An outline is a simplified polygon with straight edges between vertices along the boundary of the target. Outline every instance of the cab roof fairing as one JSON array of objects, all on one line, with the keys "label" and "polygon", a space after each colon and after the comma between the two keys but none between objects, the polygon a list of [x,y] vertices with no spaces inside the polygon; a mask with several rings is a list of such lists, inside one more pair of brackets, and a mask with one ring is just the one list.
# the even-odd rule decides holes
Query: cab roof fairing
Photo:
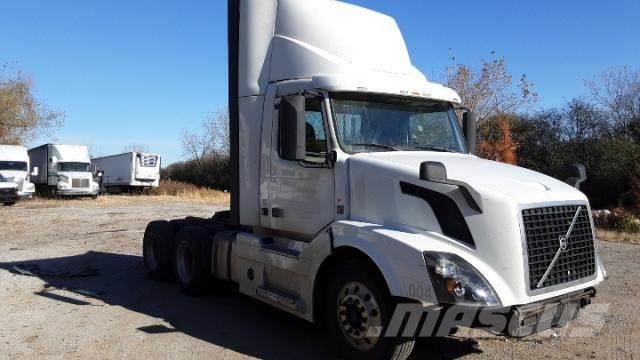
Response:
[{"label": "cab roof fairing", "polygon": [[338,91],[355,91],[366,89],[370,92],[421,97],[460,103],[460,97],[452,90],[431,82],[413,66],[402,34],[396,22],[392,17],[358,6],[333,0],[242,0],[240,12],[239,61],[239,97],[264,95],[269,83],[297,79],[313,79],[319,88]]}]

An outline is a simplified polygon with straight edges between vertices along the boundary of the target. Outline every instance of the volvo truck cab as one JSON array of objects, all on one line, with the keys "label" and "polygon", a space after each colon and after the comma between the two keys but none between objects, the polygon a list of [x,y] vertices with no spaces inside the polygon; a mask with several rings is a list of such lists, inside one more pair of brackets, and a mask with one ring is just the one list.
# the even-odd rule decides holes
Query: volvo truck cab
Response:
[{"label": "volvo truck cab", "polygon": [[20,198],[31,198],[35,192],[35,186],[30,180],[30,176],[37,175],[37,168],[34,168],[30,174],[29,158],[26,147],[14,145],[0,145],[0,173],[8,182],[12,182],[18,187],[18,194]]},{"label": "volvo truck cab", "polygon": [[[402,305],[413,304],[429,311],[440,311],[437,324],[444,323],[451,311],[471,311],[473,317],[463,326],[479,327],[508,336],[524,336],[570,320],[588,303],[607,274],[598,255],[589,201],[583,193],[566,183],[526,169],[478,158],[474,155],[476,122],[472,113],[459,119],[455,112],[463,105],[455,91],[430,81],[413,66],[399,28],[393,18],[356,6],[332,0],[229,0],[229,94],[232,185],[230,210],[208,218],[150,222],[143,238],[144,263],[151,278],[161,280],[174,279],[186,294],[199,295],[222,280],[234,285],[242,293],[324,327],[330,340],[346,358],[405,359],[411,352],[416,336],[441,335],[437,327],[417,332],[395,330],[403,318]],[[504,321],[488,321],[481,311],[490,311],[489,319],[504,317]],[[557,314],[571,308],[569,318]]]}]

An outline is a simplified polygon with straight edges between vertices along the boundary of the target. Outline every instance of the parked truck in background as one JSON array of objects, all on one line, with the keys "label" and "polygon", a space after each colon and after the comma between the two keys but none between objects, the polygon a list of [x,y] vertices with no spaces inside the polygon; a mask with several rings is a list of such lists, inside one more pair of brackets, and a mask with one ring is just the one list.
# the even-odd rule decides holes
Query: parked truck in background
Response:
[{"label": "parked truck in background", "polygon": [[[405,359],[411,353],[417,334],[394,333],[391,323],[400,304],[418,304],[419,308],[440,310],[463,309],[495,311],[505,316],[505,321],[488,324],[474,317],[468,324],[510,336],[521,336],[562,324],[587,305],[606,273],[597,251],[590,206],[585,195],[568,184],[530,170],[474,157],[476,124],[472,113],[465,113],[461,130],[456,112],[463,105],[455,91],[427,80],[412,64],[403,38],[394,19],[366,9],[333,0],[229,0],[229,91],[231,162],[231,208],[208,219],[190,218],[149,223],[143,239],[144,264],[151,279],[174,279],[186,294],[197,295],[223,281],[234,285],[240,292],[309,321],[322,324],[332,344],[348,359]],[[567,320],[555,315],[574,308]],[[426,329],[422,336],[434,334]]]},{"label": "parked truck in background", "polygon": [[95,158],[91,159],[91,164],[94,169],[103,171],[102,186],[106,191],[114,193],[134,191],[141,191],[145,189],[155,188],[159,187],[160,175],[161,159],[160,155],[156,154],[137,152],[129,152],[121,154],[113,155]]},{"label": "parked truck in background", "polygon": [[19,198],[31,198],[35,192],[35,186],[30,180],[30,176],[37,176],[38,171],[37,167],[32,169],[30,174],[30,163],[26,147],[14,145],[0,145],[0,173],[6,181],[15,183],[17,187]]},{"label": "parked truck in background", "polygon": [[97,197],[99,190],[99,185],[94,181],[94,177],[91,168],[89,152],[87,147],[83,145],[68,145],[47,144],[28,150],[28,153],[32,168],[38,168],[38,174],[31,177],[32,181],[35,185],[37,193],[42,195],[59,196],[88,196]]},{"label": "parked truck in background", "polygon": [[18,186],[15,182],[11,180],[6,178],[0,173],[0,204],[3,204],[5,206],[12,206],[18,201],[20,197],[18,193],[19,191]]}]

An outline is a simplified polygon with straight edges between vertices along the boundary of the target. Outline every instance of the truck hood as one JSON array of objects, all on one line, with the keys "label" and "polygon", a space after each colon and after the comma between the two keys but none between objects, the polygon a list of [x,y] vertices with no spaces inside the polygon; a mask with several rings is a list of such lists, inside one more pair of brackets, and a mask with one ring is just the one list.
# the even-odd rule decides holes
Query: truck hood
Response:
[{"label": "truck hood", "polygon": [[11,182],[6,182],[0,181],[0,189],[16,189],[17,191],[17,186],[15,183]]},{"label": "truck hood", "polygon": [[418,177],[420,164],[425,161],[439,162],[445,165],[448,179],[466,182],[481,194],[488,192],[495,192],[511,198],[520,204],[537,203],[572,200],[587,201],[586,196],[575,188],[561,181],[543,174],[520,167],[483,159],[465,154],[430,152],[380,152],[354,155],[351,160],[368,162],[374,166],[378,165],[382,168],[393,171],[395,169],[400,177],[405,176]]},{"label": "truck hood", "polygon": [[7,179],[14,179],[15,183],[23,180],[27,178],[27,173],[23,171],[2,170],[0,170],[0,175]]}]

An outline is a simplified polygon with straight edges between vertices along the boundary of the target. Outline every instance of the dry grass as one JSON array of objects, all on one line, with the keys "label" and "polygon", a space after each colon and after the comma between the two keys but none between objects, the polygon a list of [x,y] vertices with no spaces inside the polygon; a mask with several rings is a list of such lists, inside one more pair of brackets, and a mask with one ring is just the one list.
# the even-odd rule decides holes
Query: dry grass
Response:
[{"label": "dry grass", "polygon": [[158,189],[152,189],[151,195],[158,196],[171,196],[190,201],[199,201],[216,204],[228,204],[230,200],[230,194],[222,191],[206,188],[198,187],[192,184],[177,181],[167,180],[162,180]]},{"label": "dry grass", "polygon": [[640,233],[631,233],[621,232],[609,230],[597,229],[597,236],[599,240],[618,243],[623,243],[640,244]]},{"label": "dry grass", "polygon": [[189,184],[172,181],[162,181],[159,188],[155,189],[148,193],[143,194],[107,195],[101,195],[97,199],[85,198],[73,198],[69,199],[49,198],[43,198],[37,197],[32,200],[22,202],[17,206],[28,208],[50,208],[74,206],[89,207],[117,206],[136,205],[143,203],[191,202],[204,204],[219,205],[227,205],[230,201],[229,193],[206,188],[202,188]]}]

